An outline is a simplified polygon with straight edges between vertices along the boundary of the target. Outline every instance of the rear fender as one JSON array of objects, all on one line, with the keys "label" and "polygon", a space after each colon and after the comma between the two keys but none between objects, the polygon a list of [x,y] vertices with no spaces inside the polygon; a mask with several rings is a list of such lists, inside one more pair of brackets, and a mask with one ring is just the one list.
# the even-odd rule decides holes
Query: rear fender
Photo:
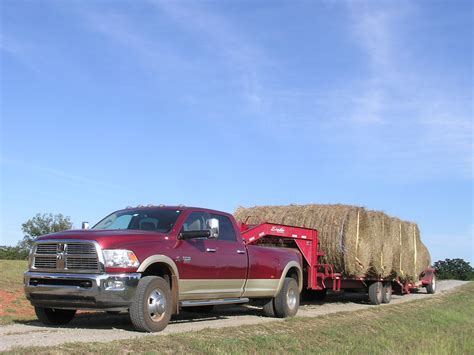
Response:
[{"label": "rear fender", "polygon": [[301,292],[303,287],[303,277],[301,268],[300,264],[296,261],[290,261],[286,266],[282,273],[278,286],[278,287],[274,295],[275,296],[279,293],[283,286],[284,281],[290,269],[295,268],[297,271],[298,278],[297,282],[298,282],[299,291]]}]

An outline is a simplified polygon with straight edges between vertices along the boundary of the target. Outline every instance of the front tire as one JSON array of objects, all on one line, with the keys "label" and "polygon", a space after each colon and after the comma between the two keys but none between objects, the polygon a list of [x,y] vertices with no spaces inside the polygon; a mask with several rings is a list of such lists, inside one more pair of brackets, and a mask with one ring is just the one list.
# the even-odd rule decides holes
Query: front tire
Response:
[{"label": "front tire", "polygon": [[274,303],[275,315],[280,318],[293,317],[297,312],[299,307],[300,299],[300,292],[296,280],[292,278],[285,278],[283,285],[280,291],[274,299]]},{"label": "front tire", "polygon": [[67,310],[50,308],[46,308],[35,306],[35,312],[38,319],[43,323],[47,325],[64,325],[70,322],[74,317],[76,313],[76,310]]},{"label": "front tire", "polygon": [[164,329],[168,324],[171,317],[172,309],[172,296],[169,284],[166,280],[161,277],[153,276],[147,276],[140,279],[137,288],[135,296],[130,308],[130,318],[136,330],[146,332],[158,332]]}]

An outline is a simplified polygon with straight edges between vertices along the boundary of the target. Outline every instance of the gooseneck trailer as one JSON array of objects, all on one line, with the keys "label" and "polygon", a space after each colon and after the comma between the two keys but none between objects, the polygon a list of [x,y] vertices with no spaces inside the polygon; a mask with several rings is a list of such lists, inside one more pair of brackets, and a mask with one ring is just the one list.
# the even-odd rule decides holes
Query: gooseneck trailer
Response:
[{"label": "gooseneck trailer", "polygon": [[389,303],[393,292],[400,294],[409,294],[420,288],[426,288],[427,293],[434,294],[436,289],[435,269],[429,268],[422,273],[417,281],[403,280],[398,277],[381,277],[374,275],[362,277],[355,277],[347,276],[335,269],[334,265],[322,262],[325,252],[319,248],[318,231],[313,229],[264,222],[259,224],[240,223],[241,235],[247,244],[273,247],[294,248],[299,250],[303,257],[303,294],[307,300],[324,298],[328,290],[336,291],[347,290],[366,290],[371,303],[375,305],[383,303]]}]

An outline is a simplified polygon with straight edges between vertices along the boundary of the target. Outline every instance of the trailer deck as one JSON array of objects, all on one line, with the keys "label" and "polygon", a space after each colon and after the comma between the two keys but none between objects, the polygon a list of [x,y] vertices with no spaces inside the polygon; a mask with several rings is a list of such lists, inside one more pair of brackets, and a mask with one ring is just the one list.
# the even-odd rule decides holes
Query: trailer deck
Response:
[{"label": "trailer deck", "polygon": [[304,283],[306,290],[320,292],[324,292],[328,290],[337,291],[352,289],[367,289],[372,304],[386,303],[390,302],[392,289],[401,294],[408,294],[422,287],[427,287],[428,293],[434,293],[435,287],[434,268],[427,269],[421,274],[419,280],[415,281],[403,280],[398,277],[385,278],[374,275],[359,277],[344,276],[342,272],[335,270],[334,265],[320,261],[325,255],[324,251],[319,248],[318,231],[315,229],[264,222],[256,225],[241,223],[240,227],[242,236],[247,244],[275,247],[297,248],[301,252],[304,262]]}]

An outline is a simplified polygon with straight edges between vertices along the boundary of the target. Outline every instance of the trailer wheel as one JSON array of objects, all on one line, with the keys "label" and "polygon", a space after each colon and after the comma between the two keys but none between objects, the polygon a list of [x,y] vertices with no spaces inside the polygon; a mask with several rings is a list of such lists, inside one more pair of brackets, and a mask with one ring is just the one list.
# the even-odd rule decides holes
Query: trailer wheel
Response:
[{"label": "trailer wheel", "polygon": [[432,277],[431,283],[426,286],[427,293],[430,294],[434,294],[436,291],[436,278],[434,274]]},{"label": "trailer wheel", "polygon": [[378,305],[382,303],[383,287],[382,283],[380,282],[374,282],[369,286],[368,293],[370,302],[374,305]]},{"label": "trailer wheel", "polygon": [[47,325],[64,325],[70,322],[74,317],[76,313],[76,310],[66,310],[62,309],[46,308],[35,306],[35,312],[38,319],[43,323]]},{"label": "trailer wheel", "polygon": [[270,298],[263,306],[263,312],[265,316],[270,317],[276,317],[275,309],[274,304],[274,298]]},{"label": "trailer wheel", "polygon": [[153,276],[147,276],[140,279],[137,288],[135,296],[130,308],[130,318],[136,330],[147,332],[158,332],[164,329],[168,324],[171,317],[172,309],[172,297],[169,284],[166,280],[161,277]]},{"label": "trailer wheel", "polygon": [[382,303],[390,303],[392,298],[392,290],[391,283],[385,283],[383,286],[382,299]]},{"label": "trailer wheel", "polygon": [[282,318],[291,317],[296,315],[299,306],[300,298],[300,294],[299,290],[298,285],[295,279],[286,277],[284,281],[283,285],[280,291],[274,299],[274,303],[275,313],[276,317]]}]

